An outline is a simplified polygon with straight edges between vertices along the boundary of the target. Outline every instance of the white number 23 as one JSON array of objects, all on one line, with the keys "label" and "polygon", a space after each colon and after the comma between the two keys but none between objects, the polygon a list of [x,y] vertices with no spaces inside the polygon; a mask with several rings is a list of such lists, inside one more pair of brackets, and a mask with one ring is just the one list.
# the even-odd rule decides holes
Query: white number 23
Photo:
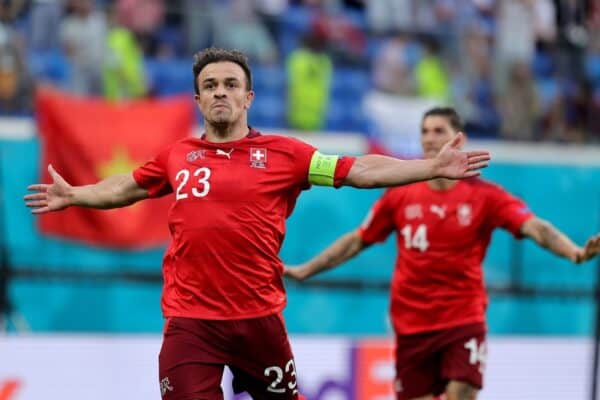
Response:
[{"label": "white number 23", "polygon": [[188,198],[189,194],[186,190],[186,186],[189,180],[191,175],[198,178],[197,181],[197,185],[192,186],[191,191],[192,196],[197,197],[204,197],[210,192],[210,184],[209,179],[211,175],[211,170],[205,166],[197,169],[192,173],[187,169],[180,169],[175,176],[175,179],[179,184],[176,191],[176,200],[180,200]]}]

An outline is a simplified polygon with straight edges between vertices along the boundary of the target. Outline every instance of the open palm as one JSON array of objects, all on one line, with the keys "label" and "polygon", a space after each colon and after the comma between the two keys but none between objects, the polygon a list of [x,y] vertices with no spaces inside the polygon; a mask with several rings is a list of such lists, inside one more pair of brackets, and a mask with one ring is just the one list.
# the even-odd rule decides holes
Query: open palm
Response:
[{"label": "open palm", "polygon": [[460,150],[464,140],[464,135],[460,133],[451,140],[445,144],[435,158],[437,165],[436,171],[438,177],[457,179],[472,177],[480,175],[480,169],[487,167],[490,156],[488,151],[477,150],[465,152]]},{"label": "open palm", "polygon": [[25,203],[27,207],[32,208],[32,213],[36,214],[40,214],[48,212],[61,210],[69,206],[71,200],[72,186],[65,181],[54,169],[50,164],[47,169],[53,181],[51,184],[35,184],[28,186],[27,190],[35,192],[24,196]]},{"label": "open palm", "polygon": [[576,262],[581,263],[587,261],[600,254],[600,234],[597,234],[588,240],[579,255],[578,253]]}]

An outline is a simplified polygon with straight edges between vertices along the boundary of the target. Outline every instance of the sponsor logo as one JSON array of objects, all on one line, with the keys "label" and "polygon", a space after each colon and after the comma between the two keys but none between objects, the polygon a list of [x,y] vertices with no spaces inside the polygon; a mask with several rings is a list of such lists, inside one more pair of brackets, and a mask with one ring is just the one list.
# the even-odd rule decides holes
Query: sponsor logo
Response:
[{"label": "sponsor logo", "polygon": [[256,168],[264,168],[266,167],[267,157],[267,149],[263,148],[251,148],[250,151],[250,163],[251,167]]},{"label": "sponsor logo", "polygon": [[161,396],[164,397],[168,391],[171,392],[175,389],[171,385],[168,377],[164,377],[160,382],[160,386]]},{"label": "sponsor logo", "polygon": [[205,158],[206,150],[202,150],[196,150],[192,151],[187,154],[186,159],[188,162],[192,162],[199,159],[203,159]]},{"label": "sponsor logo", "polygon": [[446,214],[446,206],[440,206],[433,204],[430,207],[430,211],[435,214],[439,216],[440,219],[444,219]]},{"label": "sponsor logo", "polygon": [[422,206],[419,204],[411,204],[406,206],[404,211],[405,217],[408,220],[420,218],[423,218]]},{"label": "sponsor logo", "polygon": [[224,150],[220,149],[217,149],[216,151],[216,155],[219,155],[227,157],[229,159],[231,159],[231,155],[234,150],[234,148],[231,148],[228,152]]}]

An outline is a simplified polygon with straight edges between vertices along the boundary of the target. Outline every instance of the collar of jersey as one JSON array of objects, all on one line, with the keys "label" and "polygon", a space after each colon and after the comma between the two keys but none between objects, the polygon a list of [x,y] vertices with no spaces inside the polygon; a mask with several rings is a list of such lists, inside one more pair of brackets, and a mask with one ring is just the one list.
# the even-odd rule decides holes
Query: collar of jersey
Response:
[{"label": "collar of jersey", "polygon": [[203,132],[199,139],[205,143],[211,145],[215,146],[222,147],[225,145],[230,146],[233,144],[239,143],[247,139],[250,139],[255,138],[261,136],[261,133],[251,127],[249,127],[249,131],[247,135],[240,139],[234,141],[226,142],[220,142],[218,143],[214,142],[210,142],[206,140],[206,134],[207,133]]}]

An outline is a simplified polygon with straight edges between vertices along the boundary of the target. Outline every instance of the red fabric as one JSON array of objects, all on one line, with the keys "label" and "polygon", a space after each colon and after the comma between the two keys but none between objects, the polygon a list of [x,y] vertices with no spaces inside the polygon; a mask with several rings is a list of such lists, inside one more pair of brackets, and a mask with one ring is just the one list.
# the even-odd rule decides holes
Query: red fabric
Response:
[{"label": "red fabric", "polygon": [[[43,182],[51,182],[46,166],[50,163],[70,184],[79,185],[90,184],[115,173],[127,173],[151,157],[168,144],[190,135],[194,120],[193,103],[184,98],[156,101],[140,101],[115,104],[99,99],[85,99],[66,95],[59,92],[44,89],[37,92],[36,103],[38,130],[41,137],[42,151],[41,178]],[[129,207],[104,211],[73,207],[58,213],[43,214],[39,219],[40,230],[44,233],[87,242],[96,245],[129,248],[145,248],[164,244],[169,240],[166,226],[169,198],[157,201],[144,201]]]},{"label": "red fabric", "polygon": [[338,188],[343,185],[343,183],[356,159],[355,157],[339,157],[335,170],[334,177],[334,187]]},{"label": "red fabric", "polygon": [[486,326],[482,323],[475,323],[434,331],[408,335],[396,335],[396,355],[395,359],[396,373],[396,400],[406,400],[423,397],[429,394],[434,394],[434,400],[440,400],[445,399],[444,392],[449,381],[453,380],[467,383],[476,388],[481,389],[483,384],[483,375],[487,351],[486,338]]},{"label": "red fabric", "polygon": [[159,357],[159,375],[164,391],[163,400],[198,399],[222,399],[221,384],[224,364],[228,365],[233,375],[232,387],[235,393],[248,392],[253,399],[299,400],[296,370],[286,330],[281,315],[275,314],[264,317],[231,321],[220,321],[183,318],[172,318],[165,334]]},{"label": "red fabric", "polygon": [[285,233],[285,219],[291,214],[300,191],[308,188],[308,173],[311,158],[316,148],[295,139],[273,135],[261,135],[254,131],[241,140],[224,143],[212,143],[200,138],[189,138],[178,142],[134,172],[135,181],[155,196],[175,190],[175,200],[169,212],[169,226],[173,239],[163,262],[164,285],[162,307],[164,316],[219,320],[252,318],[277,313],[284,308],[286,300],[282,278],[283,265],[278,255]]},{"label": "red fabric", "polygon": [[462,180],[447,191],[435,191],[425,182],[391,189],[375,204],[360,230],[362,239],[366,243],[382,242],[393,231],[397,231],[397,245],[399,250],[391,287],[391,311],[393,324],[397,333],[404,334],[423,332],[476,322],[483,322],[487,301],[481,267],[493,230],[498,227],[506,229],[518,238],[521,225],[533,215],[521,200],[514,197],[498,186],[479,179]]}]

